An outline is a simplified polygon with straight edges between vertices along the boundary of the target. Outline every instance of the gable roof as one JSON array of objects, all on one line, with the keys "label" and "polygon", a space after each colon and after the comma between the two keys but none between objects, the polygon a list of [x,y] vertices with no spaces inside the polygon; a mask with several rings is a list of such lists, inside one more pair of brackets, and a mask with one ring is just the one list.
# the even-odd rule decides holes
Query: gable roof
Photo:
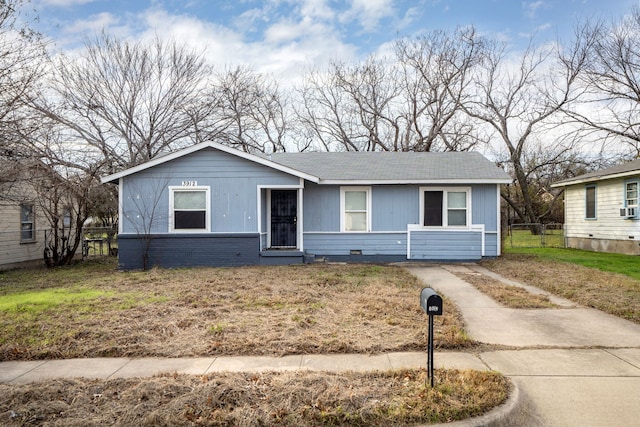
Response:
[{"label": "gable roof", "polygon": [[184,156],[204,149],[211,148],[237,156],[256,163],[264,165],[300,178],[315,182],[318,182],[317,178],[299,171],[287,167],[283,165],[278,165],[263,157],[248,153],[214,142],[203,142],[177,151],[161,157],[157,157],[149,161],[139,165],[101,178],[101,183],[117,182],[120,178],[134,174]]},{"label": "gable roof", "polygon": [[511,179],[506,173],[479,153],[473,152],[331,152],[277,153],[269,155],[256,155],[247,153],[213,142],[204,142],[102,178],[102,183],[113,182],[119,179],[198,151],[207,148],[213,148],[312,182],[323,184],[348,184],[352,185],[375,184],[458,184],[491,183],[495,184],[510,183]]},{"label": "gable roof", "polygon": [[551,187],[561,187],[571,185],[586,183],[607,179],[622,178],[640,174],[640,158],[632,161],[597,171],[577,176],[577,177],[567,179],[559,181],[551,185]]}]

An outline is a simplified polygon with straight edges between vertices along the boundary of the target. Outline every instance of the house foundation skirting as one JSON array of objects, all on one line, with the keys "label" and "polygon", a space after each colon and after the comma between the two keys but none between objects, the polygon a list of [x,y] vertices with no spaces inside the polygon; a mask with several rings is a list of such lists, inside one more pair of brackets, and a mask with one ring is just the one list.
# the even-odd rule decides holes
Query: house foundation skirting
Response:
[{"label": "house foundation skirting", "polygon": [[591,238],[570,237],[565,237],[565,243],[568,248],[572,248],[600,252],[608,252],[625,254],[630,255],[640,255],[640,240],[631,239],[625,240]]},{"label": "house foundation skirting", "polygon": [[[256,265],[260,264],[259,247],[259,233],[228,233],[188,234],[156,234],[150,235],[122,234],[118,235],[118,251],[119,269],[130,270],[142,269],[145,251],[148,255],[147,268],[155,266],[169,268],[200,266],[222,267],[229,266]],[[150,249],[145,250],[147,243]]]}]

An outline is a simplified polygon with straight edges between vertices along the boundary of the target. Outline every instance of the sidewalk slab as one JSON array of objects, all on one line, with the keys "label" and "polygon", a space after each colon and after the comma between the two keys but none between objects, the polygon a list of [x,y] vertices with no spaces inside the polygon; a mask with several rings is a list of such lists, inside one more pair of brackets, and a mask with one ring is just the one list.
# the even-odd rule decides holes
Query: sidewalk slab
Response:
[{"label": "sidewalk slab", "polygon": [[27,372],[23,375],[15,379],[10,383],[18,384],[22,384],[56,378],[76,378],[83,377],[87,378],[106,379],[110,377],[128,363],[131,361],[127,358],[89,358],[85,359],[55,360],[48,361]]},{"label": "sidewalk slab", "polygon": [[331,355],[305,355],[302,359],[301,368],[317,371],[324,371],[341,372],[352,371],[356,372],[373,371],[386,371],[392,369],[389,359],[386,354],[368,355],[351,354],[341,355],[329,354]]},{"label": "sidewalk slab", "polygon": [[250,372],[279,371],[288,371],[295,370],[300,368],[303,356],[297,355],[278,357],[262,356],[255,357],[247,356],[217,357],[206,371],[206,374],[217,372],[239,372],[237,371]]},{"label": "sidewalk slab", "polygon": [[143,377],[149,377],[164,373],[171,373],[195,375],[201,375],[205,373],[216,360],[212,357],[210,358],[145,358],[133,359],[110,377],[126,378]]},{"label": "sidewalk slab", "polygon": [[511,377],[533,407],[533,416],[520,425],[531,426],[576,427],[601,427],[605,426],[628,427],[637,427],[640,423],[640,377],[580,377],[524,376],[526,377]]},{"label": "sidewalk slab", "polygon": [[48,362],[46,361],[9,361],[0,363],[0,383],[9,383],[25,375],[31,371]]},{"label": "sidewalk slab", "polygon": [[[484,371],[489,370],[489,367],[485,364],[476,356],[470,353],[458,352],[434,352],[434,367],[437,369],[458,369],[462,370],[469,369]],[[400,353],[388,353],[387,355],[390,363],[391,369],[395,370],[402,369],[418,369],[422,368],[427,369],[427,352],[402,352]]]},{"label": "sidewalk slab", "polygon": [[623,377],[636,376],[640,378],[640,369],[635,367],[605,350],[601,349],[547,349],[539,350],[499,351],[482,353],[480,357],[487,365],[507,376],[562,376]]},{"label": "sidewalk slab", "polygon": [[628,348],[624,349],[608,349],[607,351],[613,355],[623,360],[636,368],[640,369],[640,348]]}]

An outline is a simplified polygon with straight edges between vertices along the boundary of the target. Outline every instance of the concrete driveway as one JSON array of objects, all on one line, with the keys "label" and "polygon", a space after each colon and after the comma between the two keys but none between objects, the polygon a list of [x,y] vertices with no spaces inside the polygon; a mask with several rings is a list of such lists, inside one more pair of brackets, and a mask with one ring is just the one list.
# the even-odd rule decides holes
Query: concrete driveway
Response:
[{"label": "concrete driveway", "polygon": [[453,274],[457,272],[484,274],[516,286],[522,286],[535,293],[545,293],[540,290],[507,280],[475,265],[407,266],[410,271],[424,282],[452,300],[462,312],[467,330],[473,339],[484,343],[507,346],[505,350],[483,352],[477,355],[487,367],[507,375],[517,384],[526,403],[520,407],[526,408],[513,425],[542,426],[640,426],[640,325],[589,308],[581,307],[569,301],[553,297],[553,301],[562,307],[557,309],[510,309],[502,306]]}]

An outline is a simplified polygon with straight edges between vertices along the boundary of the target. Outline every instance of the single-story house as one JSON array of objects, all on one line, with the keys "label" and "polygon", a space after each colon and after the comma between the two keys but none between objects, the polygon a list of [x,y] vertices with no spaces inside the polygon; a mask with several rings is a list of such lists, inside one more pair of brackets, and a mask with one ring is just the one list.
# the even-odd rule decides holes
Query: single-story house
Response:
[{"label": "single-story house", "polygon": [[48,222],[40,206],[37,193],[30,184],[28,168],[23,165],[5,158],[0,158],[0,170],[3,174],[0,178],[0,237],[0,271],[8,270],[16,268],[44,265],[44,252]]},{"label": "single-story house", "polygon": [[551,187],[564,188],[565,224],[565,243],[567,247],[604,252],[613,252],[640,255],[640,214],[639,207],[640,159],[554,183]]},{"label": "single-story house", "polygon": [[103,178],[102,182],[119,184],[119,264],[122,269],[142,268],[143,254],[148,258],[147,266],[219,266],[302,263],[316,259],[339,261],[477,260],[500,255],[500,185],[512,181],[506,173],[480,154],[473,152],[420,153],[392,152],[319,152],[254,155],[211,142],[198,144]]}]

